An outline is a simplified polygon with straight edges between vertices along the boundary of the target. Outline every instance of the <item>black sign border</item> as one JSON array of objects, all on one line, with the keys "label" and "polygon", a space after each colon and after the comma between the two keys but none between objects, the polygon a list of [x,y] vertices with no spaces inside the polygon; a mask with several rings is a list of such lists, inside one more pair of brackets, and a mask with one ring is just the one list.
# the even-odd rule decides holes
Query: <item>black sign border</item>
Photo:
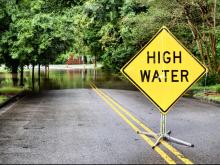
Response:
[{"label": "black sign border", "polygon": [[[143,94],[149,98],[152,103],[156,105],[156,107],[158,107],[160,111],[164,114],[168,113],[168,112],[173,105],[184,95],[191,86],[195,83],[207,72],[208,72],[208,70],[194,55],[178,40],[164,25],[154,36],[138,53],[134,56],[121,68],[121,72],[139,89]],[[190,55],[201,65],[204,69],[203,73],[193,82],[191,84],[175,101],[166,109],[165,110],[160,107],[143,89],[136,83],[135,82],[128,74],[124,71],[129,64],[134,60],[135,60],[138,55],[156,38],[163,30],[165,30],[181,45],[189,54]]]}]

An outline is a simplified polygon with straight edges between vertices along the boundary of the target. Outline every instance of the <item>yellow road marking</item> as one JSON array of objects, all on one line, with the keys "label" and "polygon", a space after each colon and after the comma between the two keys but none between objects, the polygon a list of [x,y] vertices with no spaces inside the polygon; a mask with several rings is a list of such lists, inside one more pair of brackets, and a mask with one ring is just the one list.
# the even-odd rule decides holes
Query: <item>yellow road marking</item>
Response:
[{"label": "yellow road marking", "polygon": [[[111,102],[101,95],[99,91],[94,87],[90,84],[92,88],[97,94],[98,95],[115,111],[132,129],[136,132],[141,130],[135,126],[128,118],[117,109],[114,106]],[[169,164],[176,164],[176,162],[167,154],[160,148],[159,147],[155,147],[155,151]],[[151,147],[154,146],[154,142],[148,137],[144,135],[141,135],[140,133],[140,135]]]},{"label": "yellow road marking", "polygon": [[[116,106],[130,118],[140,126],[146,131],[154,135],[156,139],[158,138],[156,134],[157,133],[155,133],[149,128],[141,122],[129,112],[126,110],[115,101],[109,96],[106,94],[101,90],[97,88],[95,84],[91,82],[91,83],[95,89],[99,91],[104,97],[110,101]],[[186,164],[193,164],[193,162],[185,157],[185,156],[172,146],[168,143],[165,141],[161,141],[161,145],[162,144],[178,158]]]}]

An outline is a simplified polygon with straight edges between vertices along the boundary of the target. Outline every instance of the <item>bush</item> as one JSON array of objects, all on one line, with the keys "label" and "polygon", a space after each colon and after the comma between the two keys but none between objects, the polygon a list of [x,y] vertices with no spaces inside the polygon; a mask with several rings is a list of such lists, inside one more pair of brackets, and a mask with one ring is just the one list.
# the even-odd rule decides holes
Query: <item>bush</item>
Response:
[{"label": "bush", "polygon": [[62,54],[59,56],[57,58],[54,63],[55,64],[66,64],[67,61],[69,57],[69,53],[65,53],[67,54]]},{"label": "bush", "polygon": [[216,74],[208,74],[207,77],[205,76],[200,80],[199,84],[203,86],[207,86],[214,85],[218,84],[219,78],[220,77]]},{"label": "bush", "polygon": [[121,45],[116,49],[112,48],[107,51],[106,51],[104,55],[102,55],[103,66],[105,70],[110,70],[116,72],[114,71],[119,71],[124,64],[133,56],[134,56],[136,51],[134,47],[126,48],[125,46]]},{"label": "bush", "polygon": [[220,93],[220,85],[218,88],[217,86],[216,92]]},{"label": "bush", "polygon": [[0,96],[0,104],[6,101],[8,98],[7,96]]}]

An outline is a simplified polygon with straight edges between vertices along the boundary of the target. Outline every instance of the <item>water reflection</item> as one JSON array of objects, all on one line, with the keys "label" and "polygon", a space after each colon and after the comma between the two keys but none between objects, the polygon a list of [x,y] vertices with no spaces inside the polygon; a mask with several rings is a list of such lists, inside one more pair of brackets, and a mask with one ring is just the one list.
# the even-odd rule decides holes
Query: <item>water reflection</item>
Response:
[{"label": "water reflection", "polygon": [[69,69],[67,70],[52,70],[51,69],[49,78],[44,79],[44,80],[41,85],[43,89],[62,89],[83,88],[90,88],[89,84],[89,80],[95,82],[98,86],[102,88],[127,89],[134,89],[134,87],[128,82],[119,78],[119,77],[109,74],[111,73],[103,72],[102,70],[86,69]]},{"label": "water reflection", "polygon": [[[45,74],[44,70],[41,70],[40,77],[38,75],[36,71],[35,76],[36,77],[32,80],[30,71],[26,71],[24,74],[24,85],[34,91],[44,90],[61,89],[85,88],[90,88],[89,83],[89,81],[92,81],[96,83],[98,87],[102,88],[119,89],[136,90],[132,84],[126,80],[120,78],[116,75],[112,75],[111,73],[105,72],[104,72],[100,69],[96,70],[92,69],[51,69],[49,73],[50,74]],[[13,79],[9,73],[0,73],[0,87],[7,86],[11,86],[18,85],[20,75],[17,75],[16,79]]]}]

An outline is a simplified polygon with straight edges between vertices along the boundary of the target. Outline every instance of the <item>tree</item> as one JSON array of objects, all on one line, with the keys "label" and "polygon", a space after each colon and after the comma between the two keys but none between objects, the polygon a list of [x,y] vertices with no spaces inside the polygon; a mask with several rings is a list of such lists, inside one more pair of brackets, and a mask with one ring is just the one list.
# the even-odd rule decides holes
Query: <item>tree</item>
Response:
[{"label": "tree", "polygon": [[[31,0],[31,1],[14,1],[5,3],[5,13],[1,14],[3,15],[1,20],[3,21],[7,18],[10,18],[11,21],[3,26],[1,32],[1,38],[0,42],[1,48],[0,52],[3,64],[4,62],[9,69],[10,67],[13,73],[17,73],[18,67],[21,66],[21,80],[23,80],[23,66],[25,65],[32,64],[32,75],[34,75],[34,66],[37,64],[42,64],[46,65],[55,60],[57,57],[59,55],[70,48],[74,40],[73,33],[73,22],[69,15],[64,12],[62,14],[60,11],[55,13],[44,9],[45,13],[41,13],[44,7],[46,2],[40,0],[36,1]],[[23,83],[21,81],[21,86]]]},{"label": "tree", "polygon": [[[208,68],[210,73],[218,75],[219,73],[220,60],[220,56],[218,55],[217,54],[217,44],[218,42],[217,37],[220,29],[219,18],[216,17],[217,13],[217,6],[219,11],[220,4],[215,0],[198,0],[188,1],[188,0],[184,2],[178,1],[182,8],[182,13],[185,18],[190,29],[196,42],[201,59],[203,63],[207,65]],[[219,77],[219,82],[220,80],[220,75]],[[218,15],[219,17],[219,13],[218,11]]]},{"label": "tree", "polygon": [[125,0],[121,1],[115,0],[31,0],[21,0],[23,1],[14,0],[8,1],[0,0],[1,4],[0,21],[0,56],[1,62],[6,64],[7,67],[16,72],[19,66],[22,72],[23,65],[29,64],[36,65],[47,65],[58,58],[65,59],[65,54],[72,52],[76,55],[89,55],[95,58],[95,65],[97,60],[103,63],[105,68],[109,70],[117,71],[140,49],[146,44],[162,25],[166,25],[186,46],[208,66],[211,74],[218,75],[220,68],[220,36],[219,23],[220,15],[219,2],[216,0],[188,0],[184,1],[176,0],[153,0],[149,1],[143,0]]}]

